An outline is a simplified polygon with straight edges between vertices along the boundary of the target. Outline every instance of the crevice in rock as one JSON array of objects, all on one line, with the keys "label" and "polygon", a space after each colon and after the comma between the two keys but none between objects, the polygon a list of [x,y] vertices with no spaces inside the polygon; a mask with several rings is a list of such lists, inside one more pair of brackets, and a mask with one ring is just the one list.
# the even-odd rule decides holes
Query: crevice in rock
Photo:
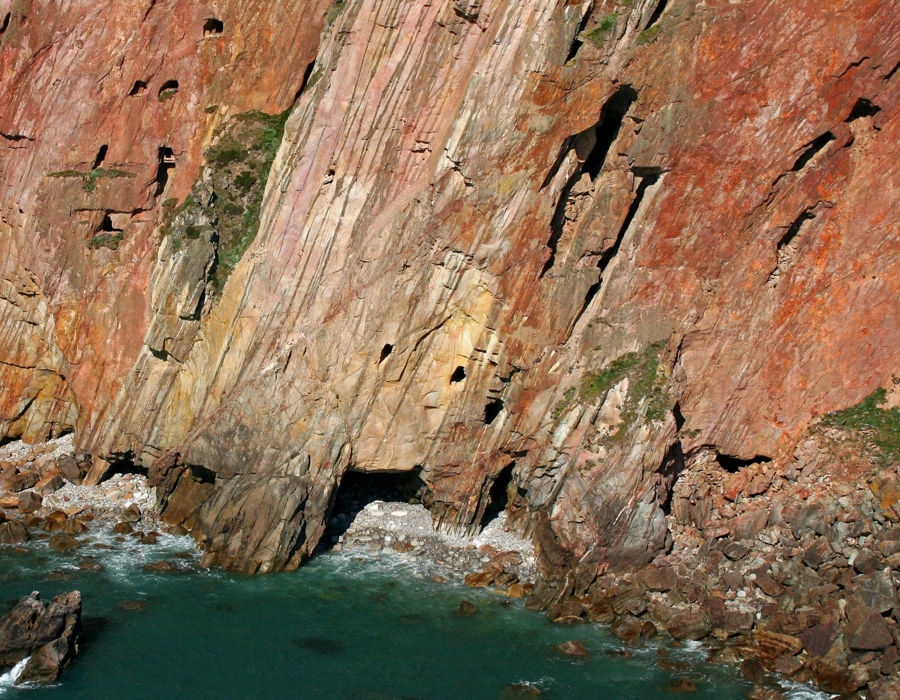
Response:
[{"label": "crevice in rock", "polygon": [[881,111],[881,108],[866,98],[859,98],[855,104],[848,117],[845,121],[847,123],[851,123],[861,118],[869,117],[873,117]]},{"label": "crevice in rock", "polygon": [[93,163],[92,170],[96,170],[102,166],[106,158],[108,151],[108,145],[105,144],[100,147]]},{"label": "crevice in rock", "polygon": [[596,283],[591,286],[586,294],[582,305],[574,320],[573,327],[586,311],[600,289],[604,280],[604,273],[618,253],[622,243],[632,224],[639,210],[648,189],[657,183],[663,173],[659,170],[652,172],[648,169],[641,171],[645,173],[641,178],[637,191],[624,221],[620,228],[613,246],[604,252],[598,263],[600,275]]},{"label": "crevice in rock", "polygon": [[382,349],[380,355],[379,364],[383,363],[392,353],[394,348],[393,344],[385,344]]},{"label": "crevice in rock", "polygon": [[801,232],[805,224],[816,218],[815,207],[810,207],[803,211],[798,217],[787,229],[778,242],[776,252],[777,259],[776,266],[767,280],[767,286],[774,287],[783,273],[795,263],[797,255],[797,246],[795,241]]},{"label": "crevice in rock", "polygon": [[668,0],[659,0],[659,1],[644,29],[644,31],[654,26],[660,19],[667,7]]},{"label": "crevice in rock", "polygon": [[889,80],[896,74],[900,71],[900,61],[883,77],[885,81]]},{"label": "crevice in rock", "polygon": [[759,463],[767,463],[772,461],[772,458],[764,455],[758,455],[750,459],[742,459],[735,456],[729,455],[722,453],[716,453],[716,462],[726,471],[730,473],[736,473],[742,469],[752,464]]},{"label": "crevice in rock", "polygon": [[169,172],[175,165],[174,152],[170,147],[162,146],[158,150],[158,166],[155,181],[157,185],[155,196],[158,197],[162,195],[165,190],[169,177]]},{"label": "crevice in rock", "polygon": [[826,148],[836,137],[831,131],[827,131],[803,147],[803,151],[792,166],[791,171],[796,172],[801,170],[809,164],[812,159]]},{"label": "crevice in rock", "polygon": [[504,409],[505,404],[504,404],[503,400],[498,398],[493,400],[486,404],[484,412],[484,425],[492,425],[496,419]]},{"label": "crevice in rock", "polygon": [[221,20],[214,18],[208,18],[203,25],[203,29],[204,37],[209,37],[220,36],[224,31],[224,24]]},{"label": "crevice in rock", "polygon": [[137,80],[127,95],[132,96],[137,96],[141,95],[146,92],[148,86],[147,82],[141,80]]},{"label": "crevice in rock", "polygon": [[512,482],[512,472],[517,463],[513,461],[501,470],[493,482],[489,490],[483,516],[480,525],[481,529],[483,529],[505,511],[509,503],[509,489]]},{"label": "crevice in rock", "polygon": [[456,384],[462,382],[466,377],[466,372],[464,366],[458,366],[454,371],[450,378],[450,384]]},{"label": "crevice in rock", "polygon": [[11,18],[11,12],[7,12],[3,19],[2,23],[0,23],[0,36],[2,36],[7,30],[9,26]]},{"label": "crevice in rock", "polygon": [[574,187],[585,173],[589,175],[591,182],[595,182],[606,161],[609,151],[619,134],[626,115],[637,98],[637,92],[629,85],[623,85],[607,101],[601,111],[601,117],[596,125],[566,140],[564,147],[545,183],[552,178],[561,166],[569,152],[574,149],[580,164],[571,175],[560,193],[551,223],[551,234],[547,244],[550,251],[550,255],[541,272],[540,277],[544,277],[554,265],[559,241],[562,236],[566,222],[566,213]]},{"label": "crevice in rock", "polygon": [[314,60],[307,65],[300,87],[295,94],[293,102],[296,103],[306,90],[316,66],[316,61]]},{"label": "crevice in rock", "polygon": [[580,37],[586,28],[591,16],[593,9],[593,3],[590,3],[586,9],[572,40],[569,51],[565,60],[565,63],[567,63],[575,58],[583,44],[583,42]]},{"label": "crevice in rock", "polygon": [[685,457],[681,442],[677,440],[668,450],[659,471],[662,481],[663,487],[658,494],[658,503],[665,516],[671,515],[672,505],[672,493],[675,482],[686,467]]}]

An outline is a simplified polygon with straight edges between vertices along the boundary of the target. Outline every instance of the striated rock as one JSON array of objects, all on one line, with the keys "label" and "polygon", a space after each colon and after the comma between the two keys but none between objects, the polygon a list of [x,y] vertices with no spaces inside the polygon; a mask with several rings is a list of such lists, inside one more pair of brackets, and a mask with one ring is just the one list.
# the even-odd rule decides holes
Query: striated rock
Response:
[{"label": "striated rock", "polygon": [[63,455],[56,461],[56,465],[59,470],[61,475],[68,481],[76,485],[81,485],[83,481],[83,474],[76,460],[71,455]]},{"label": "striated rock", "polygon": [[649,567],[638,573],[638,582],[648,591],[670,591],[678,585],[678,577],[674,570],[669,566],[664,566],[660,567]]},{"label": "striated rock", "polygon": [[49,683],[55,681],[77,654],[81,627],[81,597],[79,592],[58,595],[48,603],[43,603],[36,591],[23,598],[0,622],[0,664],[8,667],[14,665],[26,657],[31,656],[17,682]]},{"label": "striated rock", "polygon": [[41,508],[43,500],[40,494],[38,494],[32,491],[26,491],[19,494],[18,507],[18,512],[27,514],[35,512]]},{"label": "striated rock", "polygon": [[642,636],[643,624],[641,620],[631,615],[625,615],[618,619],[611,625],[610,630],[616,637],[627,644],[633,644],[639,640]]},{"label": "striated rock", "polygon": [[678,640],[698,640],[703,638],[709,634],[710,630],[709,624],[706,616],[700,613],[686,612],[674,615],[667,624],[667,628],[672,637]]},{"label": "striated rock", "polygon": [[18,472],[4,479],[3,485],[8,491],[16,493],[29,489],[35,486],[40,479],[40,475],[34,471],[26,471],[24,472]]}]

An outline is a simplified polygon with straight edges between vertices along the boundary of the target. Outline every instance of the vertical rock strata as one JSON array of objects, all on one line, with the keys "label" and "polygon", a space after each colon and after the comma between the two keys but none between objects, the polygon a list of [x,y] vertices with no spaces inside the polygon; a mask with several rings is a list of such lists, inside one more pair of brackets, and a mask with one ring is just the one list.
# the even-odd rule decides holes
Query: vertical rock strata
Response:
[{"label": "vertical rock strata", "polygon": [[[74,428],[80,449],[94,455],[94,481],[125,459],[151,469],[167,519],[191,526],[212,563],[250,572],[295,567],[314,547],[345,471],[418,471],[429,491],[434,519],[446,531],[477,531],[495,485],[509,484],[511,522],[536,534],[548,579],[559,592],[585,591],[603,567],[639,567],[672,543],[666,516],[676,477],[713,451],[732,461],[786,460],[817,416],[858,404],[878,388],[892,389],[900,348],[897,314],[900,109],[900,9],[882,0],[807,3],[651,0],[550,3],[531,0],[344,0],[329,7],[323,2],[146,2],[0,2],[0,150],[0,434],[35,439]],[[292,107],[281,140],[278,115]]]}]

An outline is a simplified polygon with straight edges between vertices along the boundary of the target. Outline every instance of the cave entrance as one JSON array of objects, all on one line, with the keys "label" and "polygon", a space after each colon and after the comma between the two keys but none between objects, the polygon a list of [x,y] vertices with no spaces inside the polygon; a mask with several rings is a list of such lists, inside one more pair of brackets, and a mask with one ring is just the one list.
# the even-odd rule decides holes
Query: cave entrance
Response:
[{"label": "cave entrance", "polygon": [[510,503],[510,491],[517,492],[516,487],[512,480],[512,473],[516,462],[512,462],[503,468],[494,481],[491,486],[488,495],[488,502],[485,508],[481,523],[482,529],[486,527],[500,516],[506,510]]},{"label": "cave entrance", "polygon": [[430,491],[420,476],[421,466],[410,471],[398,472],[365,472],[349,471],[344,474],[336,494],[326,525],[320,548],[328,549],[345,533],[356,517],[366,506],[377,501],[392,503],[420,504],[430,505]]}]

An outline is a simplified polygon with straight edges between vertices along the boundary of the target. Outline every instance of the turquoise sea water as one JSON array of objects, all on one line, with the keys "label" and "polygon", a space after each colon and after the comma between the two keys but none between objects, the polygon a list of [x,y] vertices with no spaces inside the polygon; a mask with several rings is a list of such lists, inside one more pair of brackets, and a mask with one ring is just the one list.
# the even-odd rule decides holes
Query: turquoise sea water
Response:
[{"label": "turquoise sea water", "polygon": [[[142,568],[147,562],[169,557],[188,548],[188,540],[164,537],[159,546],[145,547],[106,539],[115,549],[95,549],[88,545],[73,554],[52,553],[43,542],[33,542],[24,553],[0,549],[0,600],[7,601],[38,589],[45,600],[62,591],[81,590],[87,634],[80,656],[54,687],[29,689],[0,686],[0,694],[11,699],[213,700],[240,699],[494,700],[517,697],[504,687],[522,683],[540,689],[547,700],[694,698],[725,700],[744,698],[749,688],[730,667],[705,664],[706,652],[698,645],[673,647],[664,639],[623,655],[624,646],[598,626],[561,627],[550,624],[542,614],[524,611],[521,601],[509,601],[491,593],[433,581],[394,560],[361,560],[342,555],[322,555],[295,573],[256,577],[235,576],[221,572],[149,573]],[[567,658],[551,647],[569,639],[580,639],[593,654],[589,659]],[[695,680],[699,691],[686,696],[666,690],[669,683],[683,675]],[[453,614],[463,597],[476,604],[480,612],[468,618]],[[98,572],[80,570],[75,565],[89,555],[105,567]],[[659,657],[683,666],[673,673],[660,669]],[[814,697],[801,691],[793,697]]]}]

